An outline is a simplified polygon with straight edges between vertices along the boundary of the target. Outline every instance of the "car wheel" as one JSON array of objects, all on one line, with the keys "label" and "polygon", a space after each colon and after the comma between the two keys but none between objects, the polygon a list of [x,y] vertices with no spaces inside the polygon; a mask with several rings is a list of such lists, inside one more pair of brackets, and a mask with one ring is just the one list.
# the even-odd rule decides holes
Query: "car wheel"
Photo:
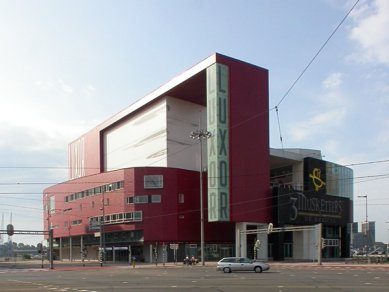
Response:
[{"label": "car wheel", "polygon": [[257,273],[261,273],[262,272],[262,268],[259,266],[258,266],[254,268],[254,271]]},{"label": "car wheel", "polygon": [[227,267],[225,267],[224,269],[223,267],[223,272],[226,273],[231,273],[231,269]]}]

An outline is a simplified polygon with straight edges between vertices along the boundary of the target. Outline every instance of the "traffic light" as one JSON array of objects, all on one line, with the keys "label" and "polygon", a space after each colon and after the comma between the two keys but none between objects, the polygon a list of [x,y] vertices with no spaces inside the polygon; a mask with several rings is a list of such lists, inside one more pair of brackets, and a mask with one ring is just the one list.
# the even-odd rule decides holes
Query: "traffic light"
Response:
[{"label": "traffic light", "polygon": [[324,238],[321,238],[321,247],[323,250],[326,246],[326,242]]},{"label": "traffic light", "polygon": [[268,226],[267,234],[268,234],[272,233],[273,229],[273,223],[269,223]]},{"label": "traffic light", "polygon": [[14,235],[14,228],[12,224],[8,224],[7,227],[7,232],[8,236],[10,236]]},{"label": "traffic light", "polygon": [[37,246],[38,253],[41,254],[42,252],[42,243],[38,243]]}]

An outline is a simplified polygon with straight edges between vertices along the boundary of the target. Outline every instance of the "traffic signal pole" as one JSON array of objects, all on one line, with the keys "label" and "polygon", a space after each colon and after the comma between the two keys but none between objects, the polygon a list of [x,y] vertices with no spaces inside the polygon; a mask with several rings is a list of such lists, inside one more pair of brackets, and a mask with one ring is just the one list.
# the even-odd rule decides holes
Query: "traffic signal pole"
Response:
[{"label": "traffic signal pole", "polygon": [[49,257],[50,265],[50,269],[53,269],[53,229],[50,228],[49,231]]}]

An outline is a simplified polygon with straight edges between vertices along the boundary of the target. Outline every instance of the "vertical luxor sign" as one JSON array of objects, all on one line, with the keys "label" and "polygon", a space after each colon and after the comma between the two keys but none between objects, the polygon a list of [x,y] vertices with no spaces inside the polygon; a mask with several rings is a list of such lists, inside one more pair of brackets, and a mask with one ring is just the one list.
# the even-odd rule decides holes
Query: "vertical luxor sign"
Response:
[{"label": "vertical luxor sign", "polygon": [[230,221],[229,202],[229,176],[228,121],[228,67],[217,63],[207,68],[207,125],[208,129],[212,134],[211,138],[207,140],[208,168],[208,222]]}]

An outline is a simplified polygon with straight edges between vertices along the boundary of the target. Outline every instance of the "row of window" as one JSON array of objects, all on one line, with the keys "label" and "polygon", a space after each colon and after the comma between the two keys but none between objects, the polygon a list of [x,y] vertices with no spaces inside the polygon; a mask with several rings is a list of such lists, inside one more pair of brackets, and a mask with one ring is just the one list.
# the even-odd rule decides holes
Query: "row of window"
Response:
[{"label": "row of window", "polygon": [[100,221],[101,222],[105,225],[112,224],[124,223],[133,222],[142,222],[143,220],[143,212],[141,211],[132,211],[134,212],[120,213],[105,215],[103,221],[103,216],[101,216],[93,217],[89,218],[89,227],[91,230],[94,229],[99,229],[100,225]]},{"label": "row of window", "polygon": [[[137,204],[156,203],[161,203],[161,195],[134,195],[136,196],[131,196],[126,198],[126,203],[129,204]],[[179,193],[178,196],[178,201],[181,205],[182,204],[185,202],[185,196],[183,193]]]},{"label": "row of window", "polygon": [[129,204],[137,204],[156,203],[161,203],[161,195],[140,195],[136,196],[126,197],[126,203]]},{"label": "row of window", "polygon": [[[67,221],[64,222],[64,226],[65,228],[69,228],[71,226],[75,226],[80,225],[82,224],[82,220],[80,219],[77,220]],[[53,225],[51,222],[50,226],[51,224],[51,229],[58,229],[59,227],[59,225]]]},{"label": "row of window", "polygon": [[[112,183],[103,185],[72,194],[65,196],[65,202],[69,202],[81,199],[85,197],[97,195],[103,193],[114,191],[118,189],[124,189],[124,181],[119,181]],[[162,189],[164,184],[163,183],[163,175],[144,175],[144,189]]]},{"label": "row of window", "polygon": [[66,196],[65,197],[65,202],[70,202],[76,200],[81,199],[85,197],[97,195],[103,193],[114,191],[118,189],[123,189],[124,187],[124,181],[120,181],[112,183],[103,185],[86,190],[79,192]]}]

